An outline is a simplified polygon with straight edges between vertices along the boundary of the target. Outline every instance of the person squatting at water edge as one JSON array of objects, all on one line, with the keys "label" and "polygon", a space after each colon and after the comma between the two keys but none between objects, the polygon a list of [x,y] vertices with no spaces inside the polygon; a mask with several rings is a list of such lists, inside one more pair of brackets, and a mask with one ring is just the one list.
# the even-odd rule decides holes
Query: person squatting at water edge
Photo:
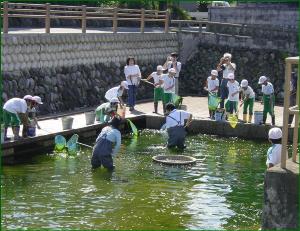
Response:
[{"label": "person squatting at water edge", "polygon": [[[26,112],[28,116],[30,123],[29,127],[28,130],[28,136],[35,136],[36,133],[35,132],[36,126],[39,129],[41,129],[40,124],[39,126],[37,118],[36,116],[37,110],[36,110],[38,105],[42,105],[43,103],[40,97],[38,96],[33,96],[27,95],[22,98],[25,99],[27,97],[31,97],[32,101],[32,106],[31,108],[27,108],[27,112]],[[31,132],[29,129],[33,129],[34,132]]]},{"label": "person squatting at water edge", "polygon": [[239,93],[240,89],[239,88],[239,84],[235,79],[235,77],[233,73],[231,73],[227,75],[228,81],[227,85],[228,89],[228,98],[226,104],[225,103],[226,112],[229,112],[229,114],[233,114],[235,112],[237,118],[238,116],[238,111]]},{"label": "person squatting at water edge", "polygon": [[[240,106],[244,105],[243,106],[243,121],[246,123],[251,123],[253,114],[253,107],[255,99],[255,94],[252,88],[248,85],[248,81],[245,79],[241,80],[240,89],[242,101]],[[249,116],[247,121],[248,111],[248,107],[249,109]]]},{"label": "person squatting at water edge", "polygon": [[[103,128],[98,136],[96,140],[96,143],[93,149],[91,161],[92,169],[100,168],[102,164],[102,166],[110,171],[114,170],[113,159],[117,154],[120,148],[121,142],[121,133],[119,129],[120,123],[121,123],[121,119],[115,116],[112,119],[109,123],[109,125]],[[113,149],[113,145],[115,145],[114,147]]]},{"label": "person squatting at water edge", "polygon": [[174,68],[176,72],[176,75],[174,76],[175,82],[175,94],[177,94],[178,96],[179,90],[179,76],[181,69],[181,62],[177,61],[178,55],[176,52],[173,52],[167,59],[164,65],[163,64],[163,69],[168,71],[172,68]]},{"label": "person squatting at water edge", "polygon": [[[169,148],[176,147],[180,149],[184,149],[185,147],[186,128],[191,124],[192,118],[192,114],[183,110],[178,110],[176,109],[174,104],[169,102],[166,106],[166,122],[162,129],[167,129],[168,137],[167,147]],[[185,125],[185,120],[187,120],[186,124]]]},{"label": "person squatting at water edge", "polygon": [[97,107],[95,111],[96,115],[96,119],[100,122],[102,123],[107,122],[117,114],[118,105],[120,101],[119,102],[118,98],[113,98],[108,102],[104,103]]},{"label": "person squatting at water edge", "polygon": [[109,103],[113,98],[117,98],[120,102],[120,107],[124,106],[124,103],[122,97],[125,89],[128,90],[128,85],[127,81],[122,81],[119,86],[114,87],[110,89],[105,93],[105,97],[108,101]]},{"label": "person squatting at water edge", "polygon": [[[267,168],[270,168],[281,162],[281,153],[282,147],[281,143],[282,137],[282,132],[280,128],[276,127],[270,129],[268,134],[269,142],[273,145],[268,149],[267,154],[267,160],[266,162]],[[287,155],[286,157],[288,158],[287,152],[286,154]]]},{"label": "person squatting at water edge", "polygon": [[8,127],[12,127],[13,134],[14,136],[14,140],[18,140],[20,139],[19,132],[21,123],[23,124],[22,137],[25,138],[27,137],[27,133],[30,123],[27,113],[27,108],[32,108],[33,104],[32,96],[27,96],[26,99],[16,98],[14,98],[7,100],[3,106],[3,113],[4,129],[5,127],[4,134],[4,141],[8,141],[11,139],[7,137],[7,135]]},{"label": "person squatting at water edge", "polygon": [[176,71],[174,68],[170,68],[168,72],[168,74],[164,74],[162,77],[163,83],[163,88],[164,92],[163,97],[163,108],[165,114],[166,112],[166,108],[165,110],[166,104],[174,102],[173,101],[173,96],[175,93],[175,81],[174,77],[176,73]]},{"label": "person squatting at water edge", "polygon": [[163,83],[163,67],[160,65],[157,66],[157,70],[156,72],[152,72],[147,78],[146,80],[148,81],[151,79],[153,79],[154,83],[154,109],[153,113],[158,113],[158,102],[163,100],[164,91],[162,87]]},{"label": "person squatting at water edge", "polygon": [[217,70],[222,76],[220,88],[220,98],[221,96],[220,108],[224,108],[224,102],[225,100],[228,96],[228,90],[227,85],[228,79],[228,75],[232,73],[233,75],[235,72],[236,68],[236,64],[231,62],[232,56],[230,53],[225,53],[222,58],[221,58],[219,63],[217,66]]},{"label": "person squatting at water edge", "polygon": [[131,108],[128,110],[132,111],[135,109],[134,108],[136,100],[136,96],[137,88],[140,82],[141,77],[141,73],[140,69],[138,65],[136,65],[135,58],[133,57],[128,57],[126,61],[126,65],[124,68],[124,72],[128,86],[128,106]]},{"label": "person squatting at water edge", "polygon": [[[205,87],[204,88],[207,92],[208,90],[208,102],[209,102],[211,97],[217,97],[219,86],[219,79],[217,79],[218,74],[217,70],[212,70],[211,72],[211,76],[208,77],[206,83]],[[216,108],[212,109],[212,107],[211,109],[209,104],[209,116],[212,120],[214,117],[214,116]]]},{"label": "person squatting at water edge", "polygon": [[269,82],[267,77],[265,76],[261,76],[259,79],[258,84],[262,85],[263,101],[264,108],[263,109],[263,122],[261,123],[265,124],[266,122],[268,112],[271,116],[272,120],[272,124],[274,127],[275,123],[275,116],[274,112],[275,100],[274,90],[273,85]]}]

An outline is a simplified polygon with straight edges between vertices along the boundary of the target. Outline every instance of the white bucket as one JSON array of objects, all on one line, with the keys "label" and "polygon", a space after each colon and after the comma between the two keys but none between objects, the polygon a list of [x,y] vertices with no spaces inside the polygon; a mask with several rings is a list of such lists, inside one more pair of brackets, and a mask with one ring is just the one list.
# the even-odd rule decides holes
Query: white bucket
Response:
[{"label": "white bucket", "polygon": [[64,117],[60,120],[62,120],[62,126],[63,130],[73,129],[72,128],[72,126],[74,118],[72,117]]},{"label": "white bucket", "polygon": [[92,112],[86,112],[85,115],[86,121],[86,125],[94,124],[96,115],[94,111],[90,111]]},{"label": "white bucket", "polygon": [[215,120],[218,121],[226,121],[226,115],[225,110],[219,110],[221,109],[215,111]]},{"label": "white bucket", "polygon": [[255,111],[254,114],[254,124],[261,124],[263,121],[263,112],[261,111]]}]

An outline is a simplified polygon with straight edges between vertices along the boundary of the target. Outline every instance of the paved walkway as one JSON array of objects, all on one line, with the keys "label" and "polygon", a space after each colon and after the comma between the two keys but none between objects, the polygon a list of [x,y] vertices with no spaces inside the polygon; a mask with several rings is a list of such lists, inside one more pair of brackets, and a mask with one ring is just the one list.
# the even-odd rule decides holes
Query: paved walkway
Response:
[{"label": "paved walkway", "polygon": [[[187,106],[187,110],[191,112],[196,119],[208,119],[207,97],[184,97],[183,104]],[[56,118],[52,119],[49,119],[38,121],[42,129],[40,130],[37,129],[37,135],[46,135],[50,133],[56,133],[62,131],[62,123],[60,118]],[[126,118],[134,117],[135,116],[145,114],[149,114],[158,116],[162,116],[163,111],[161,103],[159,103],[159,114],[152,114],[153,109],[153,105],[152,101],[147,103],[141,103],[136,106],[136,111],[131,113],[127,108],[126,114]],[[71,116],[74,117],[73,128],[81,128],[87,126],[85,123],[85,117],[84,113],[78,113]],[[278,126],[282,126],[283,118],[282,119],[283,111],[283,107],[279,106],[275,106],[276,124]],[[262,111],[263,107],[260,103],[256,102],[254,106],[254,111]],[[239,119],[242,119],[242,108],[240,108],[239,113]],[[271,124],[271,119],[269,115],[266,122]],[[7,135],[12,136],[11,128]]]}]

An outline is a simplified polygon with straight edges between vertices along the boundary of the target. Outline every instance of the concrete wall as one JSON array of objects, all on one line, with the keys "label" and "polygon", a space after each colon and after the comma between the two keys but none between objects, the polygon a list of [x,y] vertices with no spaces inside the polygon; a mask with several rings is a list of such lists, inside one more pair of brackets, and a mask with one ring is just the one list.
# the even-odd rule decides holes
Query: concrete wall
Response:
[{"label": "concrete wall", "polygon": [[[132,33],[102,34],[18,34],[17,35],[9,34],[2,35],[2,63],[3,89],[2,98],[4,102],[9,98],[16,97],[22,97],[27,94],[40,95],[45,103],[40,109],[40,114],[54,113],[67,111],[82,107],[95,106],[103,102],[105,92],[111,87],[118,85],[120,81],[125,79],[123,71],[126,59],[130,55],[134,56],[141,69],[143,77],[148,76],[151,72],[155,70],[157,65],[165,62],[167,55],[174,51],[178,51],[177,35],[173,33],[166,34],[162,33],[146,33],[148,34]],[[145,84],[141,84],[139,89],[137,99],[151,98],[153,94],[152,88]]]},{"label": "concrete wall", "polygon": [[271,25],[285,28],[296,29],[298,28],[298,20],[299,14],[297,8],[296,9],[284,7],[271,7],[273,6],[267,7],[252,7],[239,6],[235,7],[226,8],[216,7],[209,7],[209,20],[212,21],[234,23],[248,24],[263,25]]}]

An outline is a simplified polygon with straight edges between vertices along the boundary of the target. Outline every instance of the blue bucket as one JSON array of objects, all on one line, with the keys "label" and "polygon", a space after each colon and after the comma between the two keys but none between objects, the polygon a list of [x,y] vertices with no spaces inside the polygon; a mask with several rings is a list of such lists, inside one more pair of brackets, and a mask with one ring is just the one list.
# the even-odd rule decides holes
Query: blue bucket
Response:
[{"label": "blue bucket", "polygon": [[29,127],[27,133],[28,136],[32,137],[36,136],[36,127]]},{"label": "blue bucket", "polygon": [[218,121],[226,121],[226,114],[224,108],[223,110],[217,109],[215,112],[215,120]]}]

